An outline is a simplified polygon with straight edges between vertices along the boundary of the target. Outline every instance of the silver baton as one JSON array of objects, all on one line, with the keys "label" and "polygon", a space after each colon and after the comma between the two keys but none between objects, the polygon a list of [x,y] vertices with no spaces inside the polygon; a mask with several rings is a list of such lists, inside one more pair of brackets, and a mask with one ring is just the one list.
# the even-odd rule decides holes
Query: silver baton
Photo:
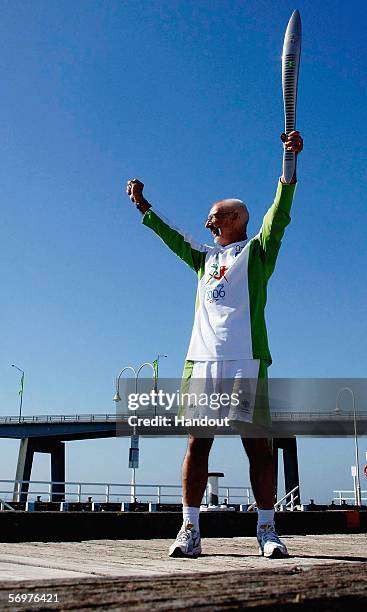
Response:
[{"label": "silver baton", "polygon": [[[285,33],[282,57],[282,82],[284,109],[285,131],[287,135],[296,129],[296,112],[297,92],[299,69],[301,50],[301,18],[298,10],[295,10],[290,19]],[[283,159],[283,173],[286,183],[290,182],[295,171],[296,163],[296,154],[284,148]]]}]

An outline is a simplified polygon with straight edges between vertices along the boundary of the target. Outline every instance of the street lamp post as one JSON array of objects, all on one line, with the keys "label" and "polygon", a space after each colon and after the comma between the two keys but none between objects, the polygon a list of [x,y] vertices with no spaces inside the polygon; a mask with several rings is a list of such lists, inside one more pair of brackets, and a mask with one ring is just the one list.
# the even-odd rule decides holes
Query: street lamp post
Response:
[{"label": "street lamp post", "polygon": [[354,430],[355,459],[356,467],[356,489],[355,500],[357,506],[361,506],[361,491],[360,478],[359,455],[358,441],[357,428],[357,421],[355,403],[355,399],[353,390],[349,387],[344,387],[338,391],[336,402],[336,406],[335,411],[340,413],[340,409],[338,405],[339,398],[341,394],[345,391],[350,392],[352,399],[353,410]]},{"label": "street lamp post", "polygon": [[[154,375],[154,390],[157,395],[158,393],[158,383],[159,365],[159,361],[161,357],[167,358],[167,355],[162,354],[158,354],[156,359],[153,362],[153,366],[154,372],[153,377]],[[156,416],[157,412],[157,406],[155,402],[154,407],[154,416]]]},{"label": "street lamp post", "polygon": [[[135,395],[137,398],[138,385],[138,381],[139,375],[142,369],[146,366],[151,367],[153,374],[153,381],[155,377],[155,369],[153,363],[149,362],[144,362],[138,369],[136,373],[135,384]],[[131,489],[131,501],[134,502],[136,497],[135,491],[136,483],[136,468],[133,464],[132,470]],[[136,434],[136,426],[134,425],[133,429],[133,433],[132,440],[134,439],[135,446],[138,450],[137,456],[138,454],[137,462],[139,459],[139,435]]]},{"label": "street lamp post", "polygon": [[155,392],[157,393],[158,391],[157,385],[158,383],[158,377],[159,363],[160,357],[167,358],[167,355],[162,354],[158,354],[156,359],[153,361],[154,373]]},{"label": "street lamp post", "polygon": [[116,380],[116,387],[115,396],[113,397],[113,401],[117,402],[121,401],[121,399],[119,391],[120,380],[123,373],[127,370],[131,370],[134,375],[135,380],[136,378],[136,370],[131,366],[125,366],[120,372]]},{"label": "street lamp post", "polygon": [[25,372],[20,368],[14,364],[13,363],[11,367],[12,367],[16,369],[21,373],[20,386],[19,394],[20,398],[19,411],[19,421],[21,420],[22,414],[23,397],[24,387],[24,378]]},{"label": "street lamp post", "polygon": [[[134,504],[135,498],[135,480],[136,472],[135,474],[136,467],[134,467],[134,462],[136,461],[136,457],[134,451],[139,452],[138,447],[138,442],[137,438],[135,434],[135,425],[133,429],[133,434],[131,438],[129,454],[129,464],[132,463],[131,491],[130,499]],[[135,381],[135,395],[137,392],[137,373],[134,367],[130,366],[125,366],[120,372],[116,380],[116,385],[115,394],[113,398],[113,402],[120,402],[121,400],[120,391],[119,387],[122,374],[127,370],[131,370],[133,372]]]},{"label": "street lamp post", "polygon": [[[136,497],[136,471],[139,461],[139,437],[136,433],[136,424],[133,427],[133,432],[131,438],[131,443],[129,457],[129,461],[132,470],[131,479],[131,486],[130,501],[134,504]],[[153,378],[155,381],[155,369],[153,363],[145,362],[139,367],[137,371],[131,366],[127,366],[122,369],[119,374],[116,381],[116,392],[113,401],[117,402],[121,401],[119,389],[120,378],[124,371],[129,369],[134,373],[135,381],[135,395],[137,398],[138,381],[139,375],[142,369],[146,366],[151,367],[153,372]]]}]

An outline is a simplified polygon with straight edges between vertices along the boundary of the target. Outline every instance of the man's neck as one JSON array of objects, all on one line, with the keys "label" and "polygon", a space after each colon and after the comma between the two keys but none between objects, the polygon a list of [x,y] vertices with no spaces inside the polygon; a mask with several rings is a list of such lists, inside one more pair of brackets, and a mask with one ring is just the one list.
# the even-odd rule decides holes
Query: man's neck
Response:
[{"label": "man's neck", "polygon": [[218,246],[226,247],[232,244],[235,244],[239,242],[245,241],[247,238],[247,234],[244,235],[246,236],[239,236],[235,239],[233,239],[229,240],[224,243],[221,244],[217,242]]}]

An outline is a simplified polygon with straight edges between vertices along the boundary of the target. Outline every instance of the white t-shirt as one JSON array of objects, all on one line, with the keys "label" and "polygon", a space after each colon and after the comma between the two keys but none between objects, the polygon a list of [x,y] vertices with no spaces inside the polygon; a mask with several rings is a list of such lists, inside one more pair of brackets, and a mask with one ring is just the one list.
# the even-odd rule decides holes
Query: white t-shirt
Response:
[{"label": "white t-shirt", "polygon": [[205,259],[205,271],[199,282],[197,300],[197,305],[191,339],[186,359],[197,361],[252,359],[251,327],[247,272],[248,268],[249,241],[241,241],[224,247],[218,246],[210,248]]}]

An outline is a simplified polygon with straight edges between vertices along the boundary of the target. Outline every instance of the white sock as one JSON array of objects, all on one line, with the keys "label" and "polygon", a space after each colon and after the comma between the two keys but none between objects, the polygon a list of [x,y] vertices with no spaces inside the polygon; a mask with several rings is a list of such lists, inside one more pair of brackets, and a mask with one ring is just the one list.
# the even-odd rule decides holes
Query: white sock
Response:
[{"label": "white sock", "polygon": [[274,509],[258,509],[258,516],[257,529],[258,531],[260,527],[264,525],[270,525],[268,524],[274,525]]},{"label": "white sock", "polygon": [[185,507],[184,505],[183,510],[183,523],[188,522],[192,524],[195,530],[199,532],[199,515],[200,509],[196,507]]}]

